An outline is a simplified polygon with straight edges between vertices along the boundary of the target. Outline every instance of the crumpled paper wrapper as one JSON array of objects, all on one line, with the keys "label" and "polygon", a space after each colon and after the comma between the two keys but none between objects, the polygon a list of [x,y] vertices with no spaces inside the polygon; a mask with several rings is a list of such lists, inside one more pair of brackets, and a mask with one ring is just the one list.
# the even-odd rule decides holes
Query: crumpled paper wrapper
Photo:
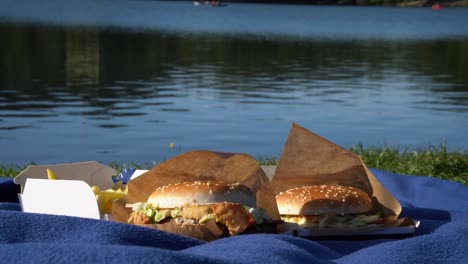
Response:
[{"label": "crumpled paper wrapper", "polygon": [[273,191],[277,194],[288,189],[306,185],[325,184],[336,184],[358,188],[366,192],[373,200],[375,209],[381,211],[385,219],[385,226],[398,226],[404,223],[408,223],[407,219],[403,220],[397,218],[401,212],[401,204],[385,188],[375,177],[363,162],[359,156],[317,135],[295,123],[293,123],[279,160],[278,165],[272,179]]},{"label": "crumpled paper wrapper", "polygon": [[[146,202],[151,193],[158,187],[173,183],[198,181],[207,180],[214,180],[223,181],[229,183],[239,183],[248,187],[255,193],[257,200],[257,208],[263,208],[274,221],[280,219],[275,197],[270,181],[256,160],[246,154],[215,152],[207,150],[196,150],[181,154],[157,165],[145,173],[129,182],[127,199],[114,202],[112,210],[113,218],[117,221],[126,223],[132,210],[124,207],[126,203]],[[218,236],[216,228],[200,225],[181,228],[174,223],[169,222],[165,224],[159,224],[143,225],[145,226],[180,234],[208,241],[215,240]]]}]

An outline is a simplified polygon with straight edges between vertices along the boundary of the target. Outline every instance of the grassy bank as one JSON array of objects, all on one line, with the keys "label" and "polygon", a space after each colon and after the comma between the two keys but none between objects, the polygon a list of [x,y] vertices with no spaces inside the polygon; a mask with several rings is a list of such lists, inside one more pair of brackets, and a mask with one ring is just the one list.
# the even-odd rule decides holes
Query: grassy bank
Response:
[{"label": "grassy bank", "polygon": [[[443,179],[457,182],[468,185],[468,152],[448,151],[446,145],[437,146],[429,146],[421,150],[401,150],[395,147],[371,147],[360,145],[356,145],[349,150],[359,155],[368,167],[380,169],[401,174],[414,175],[419,175]],[[0,164],[0,176],[14,177],[28,165],[16,165]],[[152,167],[152,163],[147,164],[127,163],[112,162],[108,165],[120,171],[125,167],[132,167],[142,169],[148,169]],[[262,164],[274,165],[278,163],[276,158],[258,158],[259,162]]]},{"label": "grassy bank", "polygon": [[456,151],[448,152],[446,145],[435,146],[431,146],[419,151],[413,151],[407,150],[401,151],[397,148],[385,147],[365,147],[361,145],[357,145],[349,150],[360,155],[367,166],[371,168],[376,168],[401,174],[426,176],[448,180],[459,182],[468,185],[468,153]]}]

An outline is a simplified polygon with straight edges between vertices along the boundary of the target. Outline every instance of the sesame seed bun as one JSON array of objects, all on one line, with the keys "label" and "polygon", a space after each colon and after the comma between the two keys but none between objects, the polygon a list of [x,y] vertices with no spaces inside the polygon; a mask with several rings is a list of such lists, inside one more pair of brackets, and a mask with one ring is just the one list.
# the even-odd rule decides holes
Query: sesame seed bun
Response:
[{"label": "sesame seed bun", "polygon": [[256,207],[256,198],[252,191],[246,186],[238,184],[230,184],[220,181],[196,181],[194,182],[187,182],[171,184],[159,187],[150,195],[147,202],[151,204],[156,205],[160,208],[172,208],[181,207],[187,204],[211,204],[224,202],[235,203],[251,207]]},{"label": "sesame seed bun", "polygon": [[278,208],[281,215],[296,215],[307,216],[320,215],[332,213],[339,215],[364,213],[372,210],[373,206],[372,201],[368,194],[359,189],[347,186],[333,185],[312,185],[292,189],[282,192],[276,196]]}]

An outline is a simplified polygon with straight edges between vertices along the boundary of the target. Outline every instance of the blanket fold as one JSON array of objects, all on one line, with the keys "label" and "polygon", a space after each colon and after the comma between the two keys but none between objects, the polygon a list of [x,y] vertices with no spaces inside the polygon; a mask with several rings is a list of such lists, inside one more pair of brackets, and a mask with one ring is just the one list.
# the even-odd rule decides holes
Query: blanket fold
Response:
[{"label": "blanket fold", "polygon": [[312,240],[278,234],[266,234],[244,235],[217,240],[209,243],[160,231],[137,226],[113,222],[73,217],[26,213],[21,212],[17,199],[18,187],[8,178],[0,178],[0,250],[1,262],[10,263],[150,263],[252,263],[256,262],[269,263],[427,263],[468,263],[465,250],[468,243],[468,186],[452,182],[425,177],[400,175],[380,170],[372,169],[375,176],[401,203],[403,207],[402,215],[421,221],[421,225],[412,236],[404,238],[380,237],[352,240],[338,239]]}]

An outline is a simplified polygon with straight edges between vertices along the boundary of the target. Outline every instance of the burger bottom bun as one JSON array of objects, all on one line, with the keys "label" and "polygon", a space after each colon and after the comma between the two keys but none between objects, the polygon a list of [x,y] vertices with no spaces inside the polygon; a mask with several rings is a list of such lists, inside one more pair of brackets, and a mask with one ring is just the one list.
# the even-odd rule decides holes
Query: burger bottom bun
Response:
[{"label": "burger bottom bun", "polygon": [[147,227],[180,235],[197,239],[205,241],[212,241],[218,239],[223,236],[223,231],[212,221],[205,224],[180,224],[176,223],[174,219],[172,219],[163,223],[153,224],[136,224],[139,226]]},{"label": "burger bottom bun", "polygon": [[[163,223],[153,224],[136,224],[139,226],[155,229],[172,233],[205,241],[213,241],[220,238],[230,236],[227,232],[223,233],[223,230],[216,225],[213,221],[211,221],[205,224],[179,224],[173,219],[172,219]],[[277,233],[277,222],[270,222],[250,227],[244,231],[241,235],[247,234],[264,233]]]}]

